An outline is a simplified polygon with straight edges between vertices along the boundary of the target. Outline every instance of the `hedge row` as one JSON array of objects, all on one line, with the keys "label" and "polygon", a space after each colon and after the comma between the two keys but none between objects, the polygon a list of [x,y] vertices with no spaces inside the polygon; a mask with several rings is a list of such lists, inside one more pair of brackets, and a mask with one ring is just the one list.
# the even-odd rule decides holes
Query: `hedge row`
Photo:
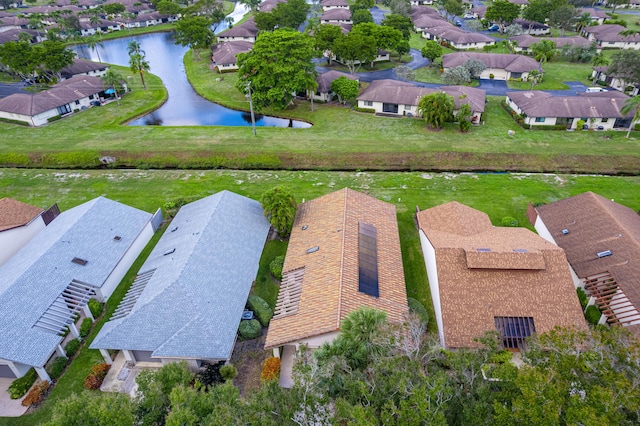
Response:
[{"label": "hedge row", "polygon": [[27,407],[39,404],[42,400],[44,395],[49,388],[51,384],[47,381],[41,381],[32,387],[27,395],[20,404]]},{"label": "hedge row", "polygon": [[11,399],[18,399],[26,394],[37,379],[37,374],[34,368],[31,368],[24,376],[13,381],[13,383],[9,386],[8,390]]}]

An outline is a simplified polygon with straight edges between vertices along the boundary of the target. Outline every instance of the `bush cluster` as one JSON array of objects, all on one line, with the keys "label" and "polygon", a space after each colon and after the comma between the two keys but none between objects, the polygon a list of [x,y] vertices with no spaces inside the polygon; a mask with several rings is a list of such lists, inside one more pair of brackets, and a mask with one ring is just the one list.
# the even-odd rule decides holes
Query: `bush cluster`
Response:
[{"label": "bush cluster", "polygon": [[375,113],[375,109],[371,108],[367,108],[355,107],[352,109],[357,112],[368,113]]},{"label": "bush cluster", "polygon": [[271,274],[278,280],[282,280],[282,276],[284,260],[285,260],[285,255],[282,255],[275,257],[269,266]]},{"label": "bush cluster", "polygon": [[264,383],[274,380],[278,379],[280,371],[281,365],[281,358],[271,357],[265,360],[262,370],[261,375],[261,382]]},{"label": "bush cluster", "polygon": [[79,329],[79,333],[82,338],[86,337],[89,333],[91,330],[93,323],[93,321],[89,318],[84,318]]},{"label": "bush cluster", "polygon": [[50,386],[50,383],[47,381],[42,381],[35,384],[21,403],[22,405],[27,407],[39,404],[42,400],[43,397]]},{"label": "bush cluster", "polygon": [[71,358],[76,354],[79,349],[81,345],[81,342],[77,339],[73,339],[69,341],[68,341],[64,348],[66,353],[69,358]]},{"label": "bush cluster", "polygon": [[53,122],[61,119],[62,117],[61,115],[58,115],[51,117],[47,119],[47,122]]},{"label": "bush cluster", "polygon": [[503,364],[512,360],[513,356],[513,354],[509,351],[505,349],[495,353],[491,354],[490,359],[489,357],[489,362],[499,364]]},{"label": "bush cluster", "polygon": [[579,301],[581,306],[583,310],[587,307],[589,297],[587,295],[583,289],[584,288],[578,287],[576,290]]},{"label": "bush cluster", "polygon": [[89,151],[73,151],[71,152],[60,152],[44,154],[41,159],[41,166],[49,168],[80,168],[84,169],[89,168],[97,168],[102,164],[99,160],[100,156],[99,152]]},{"label": "bush cluster", "polygon": [[428,325],[429,319],[429,315],[427,311],[422,303],[416,299],[408,297],[410,298],[407,298],[409,310],[413,313],[419,316],[422,322],[424,323],[425,327]]},{"label": "bush cluster", "polygon": [[4,166],[13,167],[25,167],[32,165],[31,160],[27,154],[13,153],[0,153],[0,164]]},{"label": "bush cluster", "polygon": [[225,379],[222,374],[222,370],[224,366],[224,360],[214,364],[207,364],[204,370],[199,373],[197,379],[200,383],[206,387],[215,385],[223,383]]},{"label": "bush cluster", "polygon": [[260,297],[256,295],[249,295],[247,302],[247,306],[254,314],[262,326],[267,327],[273,315],[273,311],[269,305],[265,300]]},{"label": "bush cluster", "polygon": [[93,366],[89,375],[85,379],[84,384],[85,388],[92,390],[99,389],[103,381],[107,374],[110,367],[107,363],[101,363]]},{"label": "bush cluster", "polygon": [[104,309],[104,304],[95,299],[90,299],[88,303],[89,308],[93,316],[93,317],[97,319],[102,313]]},{"label": "bush cluster", "polygon": [[55,358],[53,362],[48,366],[47,365],[46,370],[52,380],[55,380],[61,376],[65,369],[68,363],[69,359],[62,356],[60,356]]},{"label": "bush cluster", "polygon": [[18,399],[26,394],[37,379],[37,374],[34,368],[31,368],[24,376],[13,381],[13,383],[9,386],[8,391],[11,399]]},{"label": "bush cluster", "polygon": [[236,377],[238,373],[237,370],[233,364],[229,363],[220,367],[220,374],[222,378],[226,381],[232,380]]},{"label": "bush cluster", "polygon": [[250,320],[245,320],[241,321],[239,327],[238,331],[240,340],[248,340],[256,338],[260,336],[262,328],[259,321],[255,319]]},{"label": "bush cluster", "polygon": [[501,221],[503,227],[517,227],[519,223],[518,224],[518,220],[512,217],[508,216],[504,217],[503,217]]},{"label": "bush cluster", "polygon": [[517,124],[523,127],[524,127],[524,118],[514,110],[507,104],[506,100],[501,100],[501,105],[510,116],[515,120]]},{"label": "bush cluster", "polygon": [[25,126],[29,126],[31,125],[27,122],[20,120],[16,120],[4,118],[0,118],[0,122],[3,122],[11,124],[15,124]]},{"label": "bush cluster", "polygon": [[587,321],[589,323],[593,325],[597,325],[600,319],[602,314],[600,310],[594,305],[591,305],[586,308],[585,314],[584,314]]}]

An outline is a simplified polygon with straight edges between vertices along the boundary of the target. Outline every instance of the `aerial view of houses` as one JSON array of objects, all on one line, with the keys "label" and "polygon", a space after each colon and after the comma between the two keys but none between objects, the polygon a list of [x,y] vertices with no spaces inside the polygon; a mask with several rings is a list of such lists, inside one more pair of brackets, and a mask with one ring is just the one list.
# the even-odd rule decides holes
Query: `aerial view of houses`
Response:
[{"label": "aerial view of houses", "polygon": [[306,0],[161,0],[0,0],[0,426],[92,424],[127,425],[312,425],[640,424],[640,166],[640,1],[452,0],[442,1]]}]

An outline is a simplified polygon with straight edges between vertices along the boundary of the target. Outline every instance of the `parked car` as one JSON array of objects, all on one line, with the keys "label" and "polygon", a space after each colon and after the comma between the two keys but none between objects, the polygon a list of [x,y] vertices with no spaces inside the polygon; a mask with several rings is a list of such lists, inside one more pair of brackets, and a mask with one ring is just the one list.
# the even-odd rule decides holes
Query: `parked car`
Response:
[{"label": "parked car", "polygon": [[607,90],[601,87],[588,87],[586,90],[587,93],[602,92],[606,92]]},{"label": "parked car", "polygon": [[491,25],[488,29],[488,31],[492,32],[496,32],[499,31],[499,25],[495,24],[493,25]]},{"label": "parked car", "polygon": [[101,106],[101,102],[98,100],[92,100],[90,103],[90,105],[95,107],[96,106]]},{"label": "parked car", "polygon": [[463,18],[466,20],[473,19],[475,19],[475,15],[471,13],[466,13]]},{"label": "parked car", "polygon": [[459,20],[455,20],[454,22],[456,26],[460,27],[462,26],[462,22]]}]

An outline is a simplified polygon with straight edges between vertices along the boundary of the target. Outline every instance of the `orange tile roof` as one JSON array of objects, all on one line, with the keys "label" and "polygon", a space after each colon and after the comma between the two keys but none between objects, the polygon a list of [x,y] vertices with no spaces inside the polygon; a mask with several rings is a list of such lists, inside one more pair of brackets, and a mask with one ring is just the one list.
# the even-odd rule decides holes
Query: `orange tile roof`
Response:
[{"label": "orange tile roof", "polygon": [[43,209],[9,198],[2,198],[0,201],[0,231],[3,231],[18,227],[23,226],[29,223],[43,212]]},{"label": "orange tile roof", "polygon": [[[346,188],[299,205],[283,268],[284,274],[298,272],[304,268],[298,309],[295,313],[273,318],[270,324],[265,345],[266,349],[339,330],[340,321],[350,312],[361,306],[366,306],[386,311],[389,321],[400,322],[408,312],[406,292],[395,206],[361,193]],[[379,288],[380,293],[378,299],[358,291],[358,251],[359,221],[375,226],[377,233],[377,249]],[[317,251],[307,254],[307,249],[318,247]]]},{"label": "orange tile roof", "polygon": [[473,340],[489,330],[495,330],[494,316],[534,317],[536,333],[543,333],[557,326],[575,326],[579,328],[587,328],[578,300],[563,250],[524,228],[493,227],[486,214],[456,202],[446,204],[419,212],[417,216],[420,229],[434,248],[440,297],[444,342],[447,347],[477,347],[478,343]]}]

